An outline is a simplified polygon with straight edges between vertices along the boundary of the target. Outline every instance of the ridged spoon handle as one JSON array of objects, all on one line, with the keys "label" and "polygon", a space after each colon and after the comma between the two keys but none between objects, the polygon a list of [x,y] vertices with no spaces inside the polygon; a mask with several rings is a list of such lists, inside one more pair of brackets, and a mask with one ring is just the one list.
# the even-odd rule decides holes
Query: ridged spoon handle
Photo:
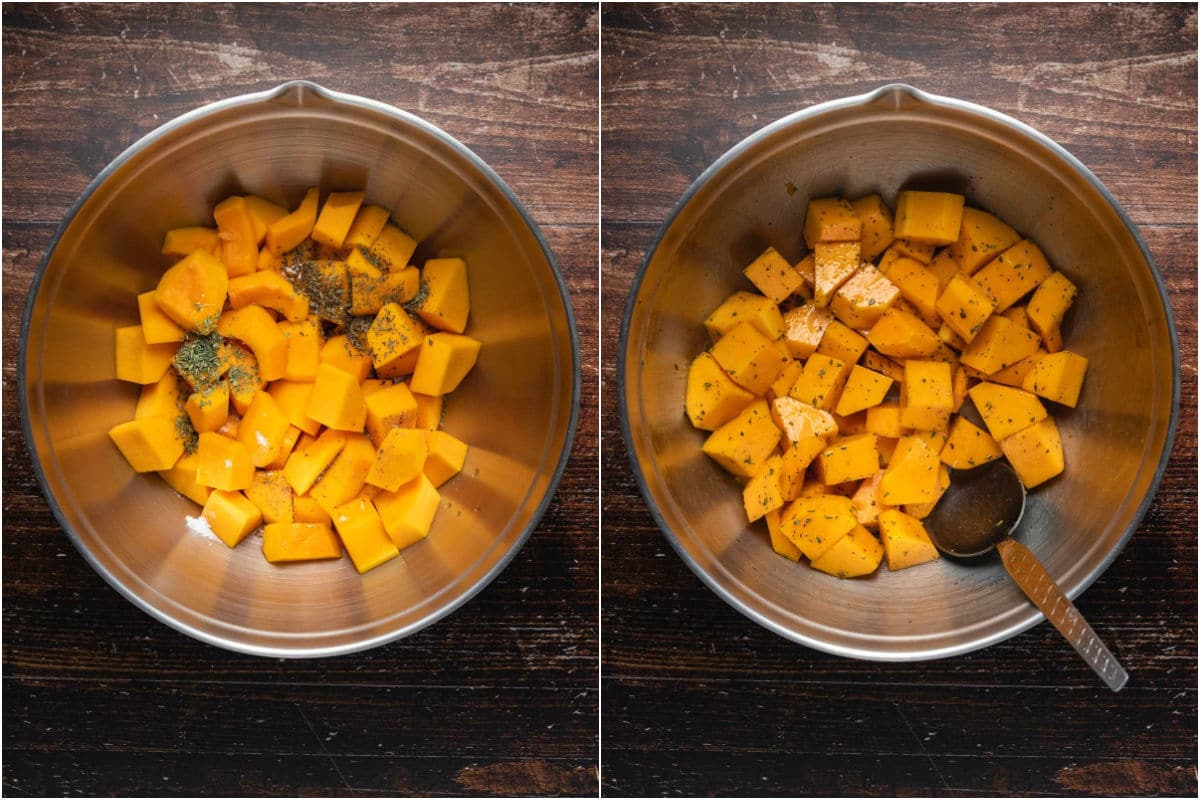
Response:
[{"label": "ridged spoon handle", "polygon": [[996,545],[1003,563],[1010,576],[1099,676],[1113,692],[1121,691],[1128,679],[1128,674],[1099,638],[1029,549],[1010,537],[1006,537]]}]

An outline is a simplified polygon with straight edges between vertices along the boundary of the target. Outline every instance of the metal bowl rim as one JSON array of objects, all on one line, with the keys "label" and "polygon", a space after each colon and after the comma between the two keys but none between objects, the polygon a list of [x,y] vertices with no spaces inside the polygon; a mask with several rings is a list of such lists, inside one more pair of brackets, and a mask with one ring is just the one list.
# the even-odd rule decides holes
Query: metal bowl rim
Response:
[{"label": "metal bowl rim", "polygon": [[784,129],[836,110],[868,105],[890,95],[906,95],[926,105],[953,108],[997,122],[1043,146],[1080,174],[1113,209],[1139,248],[1153,278],[1164,313],[1172,352],[1172,378],[1171,409],[1163,450],[1146,493],[1120,539],[1095,568],[1068,595],[1073,600],[1088,588],[1112,563],[1135,532],[1153,500],[1169,462],[1177,428],[1180,401],[1181,365],[1174,315],[1163,279],[1149,250],[1129,215],[1102,182],[1081,162],[1059,144],[1025,123],[982,105],[925,92],[907,84],[891,83],[866,93],[817,104],[786,115],[750,134],[724,153],[690,185],[660,227],[633,280],[624,311],[618,340],[617,369],[618,407],[621,429],[634,477],[653,519],[678,555],[706,586],[733,608],[756,623],[785,638],[833,655],[865,660],[895,662],[932,660],[969,653],[996,644],[1037,625],[1045,616],[1032,605],[1018,621],[993,635],[956,645],[896,652],[833,644],[793,630],[745,606],[688,554],[653,499],[634,446],[634,435],[630,424],[626,379],[630,327],[637,299],[650,263],[671,226],[701,188],[759,142]]},{"label": "metal bowl rim", "polygon": [[[330,90],[311,81],[293,80],[263,91],[235,96],[200,106],[153,129],[125,149],[92,180],[67,212],[51,239],[33,277],[23,310],[18,345],[17,384],[22,430],[35,475],[53,515],[81,555],[105,581],[138,608],[163,623],[195,639],[230,651],[273,658],[315,658],[343,655],[370,649],[418,632],[457,610],[493,581],[516,556],[546,513],[571,455],[579,414],[582,374],[578,331],[573,307],[557,262],[538,225],[503,179],[473,151],[436,125],[400,108],[368,98]],[[161,138],[204,117],[238,106],[267,102],[293,92],[308,91],[337,103],[364,108],[400,121],[436,137],[483,174],[505,197],[531,232],[550,266],[566,318],[570,342],[572,387],[568,419],[562,450],[543,495],[529,522],[503,556],[487,572],[451,602],[434,610],[415,622],[388,633],[343,645],[299,648],[250,645],[232,638],[211,634],[184,623],[141,598],[98,562],[66,519],[57,499],[50,489],[34,443],[27,396],[27,342],[34,306],[49,260],[79,211],[113,172],[147,146]]]}]

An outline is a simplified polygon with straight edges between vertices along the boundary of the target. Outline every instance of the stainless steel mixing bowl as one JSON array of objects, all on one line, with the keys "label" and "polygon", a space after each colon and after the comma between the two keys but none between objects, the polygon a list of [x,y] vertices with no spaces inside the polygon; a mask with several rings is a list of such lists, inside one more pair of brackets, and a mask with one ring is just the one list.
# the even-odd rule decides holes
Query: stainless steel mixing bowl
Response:
[{"label": "stainless steel mixing bowl", "polygon": [[794,260],[802,253],[801,226],[808,198],[836,194],[852,197],[878,191],[892,204],[901,187],[961,191],[972,205],[993,211],[1042,246],[1052,262],[1081,288],[1065,341],[1091,361],[1079,408],[1055,413],[1064,439],[1067,467],[1065,475],[1033,493],[1019,534],[1072,599],[1102,573],[1137,527],[1161,478],[1173,436],[1179,396],[1179,354],[1168,300],[1149,253],[1129,219],[1095,176],[1062,148],[1022,123],[982,107],[892,84],[865,95],[815,106],[769,125],[727,152],[692,185],[662,228],[633,285],[618,350],[622,424],[633,464],[651,512],[681,557],[717,594],[757,623],[798,642],[842,656],[895,661],[944,657],[987,646],[1027,629],[1043,618],[993,560],[980,566],[947,559],[911,570],[840,581],[774,555],[760,526],[747,526],[735,483],[699,450],[705,434],[690,427],[682,411],[688,363],[709,344],[701,321],[732,290],[748,287],[739,271],[770,243]]},{"label": "stainless steel mixing bowl", "polygon": [[[271,656],[323,656],[363,649],[409,634],[453,611],[494,578],[514,556],[544,513],[568,456],[577,414],[580,368],[573,314],[548,246],[512,192],[477,156],[441,130],[393,107],[294,81],[267,92],[238,97],[198,109],[157,129],[125,151],[95,179],[71,210],[42,261],[23,319],[19,389],[26,435],[47,499],[77,548],[109,583],[151,615],[199,639],[230,649]],[[430,536],[382,567],[360,576],[347,559],[276,567],[265,561],[253,538],[234,549],[189,531],[184,518],[199,511],[153,475],[135,475],[105,435],[110,426],[131,417],[139,388],[114,380],[114,327],[137,323],[135,294],[154,286],[166,264],[158,252],[166,229],[208,221],[214,204],[231,193],[254,192],[294,207],[308,186],[365,190],[368,201],[388,207],[421,242],[416,260],[436,254],[464,255],[470,267],[471,334],[485,343],[474,371],[447,402],[444,427],[472,447],[463,472],[443,487],[443,500]]]}]

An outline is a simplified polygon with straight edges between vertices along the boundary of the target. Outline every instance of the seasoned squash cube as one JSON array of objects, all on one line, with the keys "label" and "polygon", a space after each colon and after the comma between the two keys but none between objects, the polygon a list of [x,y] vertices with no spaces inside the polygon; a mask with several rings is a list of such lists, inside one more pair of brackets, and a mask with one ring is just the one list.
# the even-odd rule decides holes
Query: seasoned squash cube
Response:
[{"label": "seasoned squash cube", "polygon": [[265,381],[273,381],[284,377],[288,360],[288,344],[284,334],[279,329],[274,319],[262,306],[248,305],[222,314],[216,328],[223,337],[236,339],[243,343],[253,352],[261,378]]},{"label": "seasoned squash cube", "polygon": [[328,523],[280,523],[265,524],[263,531],[263,553],[267,561],[274,563],[340,558],[342,552],[339,538],[334,533]]},{"label": "seasoned squash cube", "polygon": [[1026,239],[1010,247],[976,273],[973,278],[979,286],[995,303],[997,313],[1003,312],[1053,274],[1049,263],[1040,248],[1030,240]]},{"label": "seasoned squash cube", "polygon": [[241,441],[232,439],[215,432],[199,433],[198,446],[197,484],[229,492],[239,491],[250,486],[254,473],[254,465],[250,453]]},{"label": "seasoned squash cube", "polygon": [[381,277],[359,276],[351,276],[351,313],[356,316],[368,316],[377,314],[386,304],[393,303],[403,304],[413,299],[418,293],[421,272],[415,267],[408,267],[401,270],[389,273]]},{"label": "seasoned squash cube", "polygon": [[818,479],[826,485],[839,484],[863,479],[875,474],[880,469],[875,434],[868,432],[836,440],[819,454],[816,461]]},{"label": "seasoned squash cube", "polygon": [[877,569],[883,556],[883,547],[868,530],[861,526],[856,525],[847,535],[842,537],[818,558],[810,561],[813,568],[839,578],[850,578],[872,573]]},{"label": "seasoned squash cube", "polygon": [[851,370],[852,365],[840,360],[815,352],[807,361],[803,371],[789,392],[790,397],[825,411],[832,411],[836,406]]},{"label": "seasoned squash cube", "polygon": [[1039,360],[1048,354],[1043,348],[1039,347],[1030,356],[1010,366],[997,371],[986,377],[988,381],[1018,388],[1023,388],[1024,380]]},{"label": "seasoned squash cube", "polygon": [[360,495],[334,508],[330,516],[339,537],[359,573],[364,573],[396,557],[400,553],[386,533],[379,515],[370,499]]},{"label": "seasoned squash cube", "polygon": [[901,424],[901,407],[895,403],[884,403],[867,409],[866,422],[866,429],[880,437],[897,439],[906,433]]},{"label": "seasoned squash cube", "polygon": [[892,508],[878,501],[879,485],[883,473],[880,471],[861,481],[851,498],[852,507],[858,524],[875,531],[878,527],[878,517],[881,512]]},{"label": "seasoned squash cube", "polygon": [[852,242],[818,242],[814,247],[815,268],[814,303],[819,307],[826,307],[839,287],[859,268],[861,263],[860,246],[856,240]]},{"label": "seasoned squash cube", "polygon": [[375,262],[376,257],[363,247],[352,248],[344,262],[352,284],[354,279],[370,278],[378,280],[384,276],[388,266],[382,262]]},{"label": "seasoned squash cube", "polygon": [[962,195],[940,192],[904,191],[899,193],[895,218],[895,237],[925,244],[946,245],[954,243],[959,239],[964,199]]},{"label": "seasoned squash cube", "polygon": [[736,383],[755,395],[763,396],[783,367],[783,357],[770,340],[765,337],[749,323],[743,322],[730,329],[711,349],[711,354],[714,359]]},{"label": "seasoned squash cube", "polygon": [[258,508],[267,523],[292,523],[294,518],[293,505],[293,491],[281,471],[257,470],[250,485],[244,492],[245,496]]},{"label": "seasoned squash cube", "polygon": [[172,342],[181,342],[184,338],[184,330],[177,325],[160,309],[154,299],[155,291],[151,290],[137,295],[137,300],[143,337],[146,343],[151,345]]},{"label": "seasoned squash cube", "polygon": [[1026,487],[1032,489],[1063,472],[1065,460],[1060,435],[1053,418],[1047,416],[1038,422],[999,441],[1002,451]]},{"label": "seasoned squash cube", "polygon": [[174,343],[147,344],[140,325],[118,327],[115,332],[115,374],[118,379],[143,385],[154,384],[162,379],[171,365],[173,357],[177,349]]},{"label": "seasoned squash cube", "polygon": [[133,469],[137,472],[163,471],[171,469],[184,453],[184,445],[176,434],[175,420],[163,417],[145,417],[118,424],[109,430],[109,436]]},{"label": "seasoned squash cube", "polygon": [[[337,368],[353,376],[358,382],[362,382],[369,375],[372,368],[372,359],[370,354],[361,352],[349,339],[345,334],[339,334],[328,339],[320,350],[319,359],[320,364],[327,364]],[[316,370],[314,370],[313,381],[316,377]]]},{"label": "seasoned squash cube", "polygon": [[804,359],[812,355],[817,349],[829,325],[835,320],[829,311],[810,303],[790,310],[782,317],[783,342],[793,358]]},{"label": "seasoned squash cube", "polygon": [[370,247],[369,252],[373,259],[387,265],[389,270],[398,271],[407,267],[417,244],[416,240],[390,220],[383,228]]},{"label": "seasoned squash cube", "polygon": [[303,430],[291,424],[281,443],[274,460],[264,468],[273,471],[281,471],[285,466],[301,436],[304,435]]},{"label": "seasoned squash cube", "polygon": [[849,534],[858,525],[850,498],[835,494],[815,494],[810,496],[801,496],[785,507],[780,520],[781,531],[810,561],[819,558],[843,537]]},{"label": "seasoned squash cube", "polygon": [[734,382],[707,351],[695,358],[689,368],[685,400],[686,413],[693,426],[703,430],[713,431],[733,418],[754,399],[754,395]]},{"label": "seasoned squash cube", "polygon": [[238,414],[245,414],[256,393],[265,387],[265,383],[260,374],[257,363],[252,353],[240,345],[227,340],[219,350],[222,365],[220,369],[221,373],[227,376],[231,403]]},{"label": "seasoned squash cube", "polygon": [[835,293],[829,305],[830,311],[849,327],[861,330],[869,329],[876,323],[886,310],[892,306],[900,295],[899,289],[873,265],[867,264],[859,268]]},{"label": "seasoned squash cube", "polygon": [[323,524],[329,526],[333,525],[331,515],[313,498],[305,496],[293,496],[293,503],[294,523]]},{"label": "seasoned squash cube", "polygon": [[905,379],[903,383],[900,418],[902,427],[907,430],[928,431],[945,429],[954,405],[952,371],[949,363],[911,359],[905,362]]},{"label": "seasoned squash cube", "polygon": [[868,349],[869,343],[867,339],[837,320],[833,320],[827,327],[816,352],[823,355],[851,364],[857,362],[864,352]]},{"label": "seasoned squash cube", "polygon": [[455,390],[475,364],[481,347],[481,342],[464,335],[440,332],[426,336],[421,344],[418,359],[410,381],[411,390],[415,393],[430,395],[443,395]]},{"label": "seasoned squash cube", "polygon": [[217,229],[197,226],[190,226],[170,230],[165,234],[161,252],[165,256],[186,257],[196,250],[204,250],[214,257],[218,257],[220,252],[220,240]]},{"label": "seasoned squash cube", "polygon": [[822,441],[820,449],[824,448],[824,441],[831,439],[838,431],[837,424],[832,415],[818,408],[790,397],[778,397],[771,403],[770,408],[773,423],[782,432],[785,450],[813,437],[819,437]]},{"label": "seasoned squash cube", "polygon": [[439,487],[462,470],[468,451],[468,445],[447,432],[439,431],[428,432],[428,453],[423,466],[423,472],[435,488]]},{"label": "seasoned squash cube", "polygon": [[417,418],[417,401],[406,384],[397,384],[387,384],[365,396],[366,414],[366,428],[373,441],[379,445],[393,428],[416,428]]},{"label": "seasoned squash cube", "polygon": [[909,503],[903,505],[903,512],[918,519],[924,519],[930,515],[937,503],[945,492],[950,486],[950,472],[944,464],[939,467],[936,493],[931,500],[921,503]]},{"label": "seasoned squash cube", "polygon": [[780,486],[782,464],[780,456],[772,456],[766,460],[757,472],[747,483],[743,489],[743,506],[749,522],[755,522],[769,512],[779,509],[784,503]]},{"label": "seasoned squash cube", "polygon": [[741,322],[748,322],[767,338],[773,341],[784,335],[784,322],[777,305],[768,298],[750,292],[738,291],[726,298],[706,319],[704,323],[711,341],[715,343],[731,329]]},{"label": "seasoned squash cube", "polygon": [[1004,316],[992,315],[984,323],[960,357],[961,363],[988,375],[1013,365],[1032,355],[1038,348],[1039,340],[1035,333],[1012,322]]},{"label": "seasoned squash cube", "polygon": [[306,494],[319,477],[334,460],[344,446],[348,438],[348,433],[328,428],[318,436],[303,435],[283,468],[284,476],[296,495]]},{"label": "seasoned squash cube", "polygon": [[347,437],[343,446],[337,456],[312,488],[309,493],[326,511],[336,518],[334,508],[349,501],[363,491],[366,477],[375,460],[375,450],[370,441],[365,436],[353,435]]},{"label": "seasoned squash cube", "polygon": [[186,399],[185,410],[193,427],[198,433],[215,432],[223,425],[228,417],[230,398],[228,381],[218,381],[194,392]]},{"label": "seasoned squash cube", "polygon": [[211,492],[202,510],[201,516],[206,520],[213,533],[230,548],[234,547],[244,539],[262,523],[262,517],[258,508],[239,492],[218,489]]},{"label": "seasoned squash cube", "polygon": [[781,511],[777,509],[769,512],[765,515],[771,544],[774,551],[778,554],[794,562],[798,562],[801,554],[794,544],[782,534],[780,521],[781,517]]},{"label": "seasoned squash cube", "polygon": [[319,368],[305,412],[309,418],[336,430],[362,431],[366,419],[366,407],[358,381],[355,376],[327,363],[322,363]]},{"label": "seasoned squash cube", "polygon": [[939,494],[938,485],[940,468],[939,453],[942,446],[918,434],[901,436],[881,479],[879,497],[886,505],[897,506],[904,504],[929,502],[936,499]]},{"label": "seasoned squash cube", "polygon": [[427,432],[409,428],[391,428],[378,446],[374,462],[366,477],[366,483],[393,492],[422,473],[424,464],[428,455]]},{"label": "seasoned squash cube", "polygon": [[932,324],[937,318],[936,304],[938,297],[938,283],[937,276],[920,262],[908,257],[900,257],[890,261],[886,266],[881,266],[880,270],[897,288],[901,296],[914,306],[926,324]]},{"label": "seasoned squash cube", "polygon": [[185,404],[186,398],[181,389],[182,385],[174,371],[168,370],[160,380],[153,384],[144,385],[140,391],[133,418],[156,416],[174,420],[182,413],[186,414]]},{"label": "seasoned squash cube", "polygon": [[774,450],[782,435],[772,420],[766,400],[756,400],[734,418],[716,430],[707,438],[702,447],[703,452],[732,474],[748,478],[752,477]]},{"label": "seasoned squash cube", "polygon": [[901,511],[892,509],[880,513],[879,518],[880,537],[887,561],[889,570],[896,571],[938,559],[940,555],[930,538],[921,521]]},{"label": "seasoned squash cube", "polygon": [[867,261],[871,261],[888,247],[894,239],[894,223],[891,211],[878,194],[872,194],[851,202],[851,206],[861,225],[861,258]]},{"label": "seasoned squash cube", "polygon": [[385,529],[395,546],[401,550],[423,539],[428,535],[437,512],[440,496],[430,480],[422,474],[393,492],[381,491],[375,496],[374,500]]},{"label": "seasoned squash cube", "polygon": [[928,269],[936,276],[938,283],[938,297],[944,292],[952,279],[960,272],[958,263],[947,249],[941,249],[928,264]]},{"label": "seasoned squash cube", "polygon": [[806,243],[811,249],[819,242],[856,242],[861,238],[862,223],[851,205],[843,199],[838,197],[811,199],[808,204],[803,229]]},{"label": "seasoned squash cube", "polygon": [[342,247],[364,198],[364,193],[360,191],[353,192],[333,192],[329,194],[314,225],[311,236],[314,242],[336,248]]},{"label": "seasoned squash cube", "polygon": [[184,454],[171,468],[157,472],[169,486],[181,495],[202,506],[206,503],[212,490],[196,482],[197,470],[199,461],[197,453]]},{"label": "seasoned squash cube", "polygon": [[362,206],[357,213],[342,245],[347,248],[370,247],[381,232],[390,215],[388,210],[380,206],[373,205],[369,206]]},{"label": "seasoned squash cube", "polygon": [[377,371],[384,370],[402,357],[421,346],[422,342],[422,329],[398,303],[393,302],[383,306],[376,316],[367,333],[367,341],[371,354],[373,363]]},{"label": "seasoned squash cube", "polygon": [[985,292],[969,277],[960,274],[953,277],[936,302],[936,310],[946,325],[966,343],[972,341],[994,310],[994,304]]},{"label": "seasoned squash cube", "polygon": [[444,398],[440,395],[431,396],[414,392],[413,397],[417,404],[415,428],[431,431],[437,430],[441,426]]},{"label": "seasoned squash cube", "polygon": [[948,247],[947,251],[957,262],[962,272],[969,276],[998,256],[1002,252],[1019,242],[1021,238],[1017,232],[992,214],[973,208],[963,208],[960,232],[958,239]]},{"label": "seasoned squash cube", "polygon": [[306,297],[297,291],[293,285],[279,272],[267,270],[253,273],[230,279],[228,286],[228,298],[231,308],[238,309],[253,304],[278,311],[290,322],[295,323],[305,319],[309,313],[309,303]]},{"label": "seasoned squash cube", "polygon": [[213,212],[221,241],[221,259],[230,278],[251,274],[257,270],[258,256],[258,242],[255,232],[254,222],[244,197],[232,195],[216,205]]},{"label": "seasoned squash cube", "polygon": [[[1054,272],[1040,284],[1034,292],[1027,308],[1027,313],[1030,327],[1040,335],[1047,351],[1053,353],[1058,352],[1062,345],[1060,329],[1063,320],[1077,293],[1076,287],[1060,272]],[[147,323],[143,317],[143,327]]]},{"label": "seasoned squash cube", "polygon": [[267,248],[276,253],[284,253],[298,246],[312,233],[317,217],[319,198],[319,189],[310,187],[306,192],[300,204],[296,210],[270,224],[267,229],[265,239]]},{"label": "seasoned squash cube", "polygon": [[1088,362],[1086,358],[1068,350],[1046,355],[1033,364],[1024,379],[1022,385],[1025,390],[1052,401],[1074,408],[1077,402],[1086,371]]},{"label": "seasoned squash cube", "polygon": [[767,397],[772,400],[778,397],[786,396],[803,370],[803,362],[785,356],[780,373],[772,383],[767,393]]},{"label": "seasoned squash cube", "polygon": [[460,258],[438,258],[426,260],[422,269],[420,277],[425,286],[426,293],[417,310],[418,315],[426,323],[436,329],[461,334],[466,329],[470,304],[466,262]]},{"label": "seasoned squash cube", "polygon": [[940,459],[943,464],[953,469],[969,469],[985,464],[1002,456],[1002,450],[993,437],[963,417],[958,415],[951,423],[947,440],[940,453]]},{"label": "seasoned squash cube", "polygon": [[[921,242],[909,239],[896,238],[885,255],[888,260],[901,257],[915,260],[924,265],[929,265],[938,246],[932,243]],[[884,260],[881,259],[881,271],[887,271],[883,269]]]},{"label": "seasoned squash cube", "polygon": [[868,342],[883,355],[898,359],[927,358],[938,352],[941,343],[935,332],[919,318],[908,312],[894,307],[887,310],[867,335]]},{"label": "seasoned squash cube", "polygon": [[1036,396],[1022,389],[1004,386],[988,382],[983,382],[970,389],[968,394],[992,436],[998,442],[1046,418],[1048,413]]},{"label": "seasoned squash cube", "polygon": [[840,416],[847,416],[881,404],[894,381],[890,378],[854,363],[846,383],[840,395],[835,411]]},{"label": "seasoned squash cube", "polygon": [[154,291],[154,298],[157,305],[167,316],[184,330],[204,335],[214,331],[227,295],[228,277],[224,265],[214,256],[205,250],[196,250],[165,271]]},{"label": "seasoned squash cube", "polygon": [[774,247],[769,247],[743,270],[743,274],[749,279],[762,294],[777,304],[788,298],[802,285],[803,281],[800,275],[785,258],[776,251]]},{"label": "seasoned squash cube", "polygon": [[809,436],[800,438],[785,449],[781,457],[780,474],[780,491],[785,503],[795,499],[801,494],[805,485],[808,468],[825,447],[827,438],[810,432]]},{"label": "seasoned squash cube", "polygon": [[289,419],[280,408],[270,393],[260,390],[255,395],[239,424],[238,439],[246,448],[255,467],[264,467],[276,460],[279,451],[290,427]]}]

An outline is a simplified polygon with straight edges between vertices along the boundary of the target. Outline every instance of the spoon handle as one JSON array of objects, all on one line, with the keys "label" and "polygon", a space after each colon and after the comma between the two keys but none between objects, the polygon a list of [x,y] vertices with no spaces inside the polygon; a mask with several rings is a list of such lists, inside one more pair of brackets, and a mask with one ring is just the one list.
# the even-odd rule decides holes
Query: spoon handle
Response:
[{"label": "spoon handle", "polygon": [[1121,691],[1128,679],[1128,674],[1099,638],[1029,549],[1010,537],[1006,537],[996,545],[1003,563],[1010,576],[1108,686],[1114,692]]}]

